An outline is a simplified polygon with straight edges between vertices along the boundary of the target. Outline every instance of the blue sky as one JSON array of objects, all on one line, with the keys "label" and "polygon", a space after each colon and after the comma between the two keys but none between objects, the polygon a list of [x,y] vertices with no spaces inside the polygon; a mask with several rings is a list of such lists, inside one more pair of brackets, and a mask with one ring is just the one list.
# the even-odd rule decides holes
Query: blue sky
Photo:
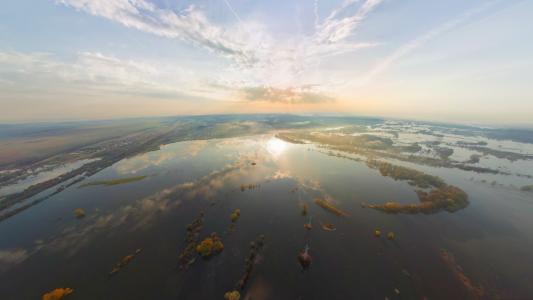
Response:
[{"label": "blue sky", "polygon": [[224,113],[282,112],[303,113],[315,112],[356,114],[443,121],[500,124],[531,124],[533,116],[533,1],[500,1],[342,0],[338,1],[312,0],[279,1],[221,0],[192,1],[148,0],[67,0],[51,1],[6,0],[0,12],[0,91],[0,122],[114,118],[138,116]]}]

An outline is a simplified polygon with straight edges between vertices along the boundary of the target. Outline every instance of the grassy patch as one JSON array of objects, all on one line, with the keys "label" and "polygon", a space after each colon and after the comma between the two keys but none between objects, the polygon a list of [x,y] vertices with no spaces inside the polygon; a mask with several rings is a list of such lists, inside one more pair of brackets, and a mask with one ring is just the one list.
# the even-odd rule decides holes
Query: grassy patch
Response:
[{"label": "grassy patch", "polygon": [[116,179],[106,180],[96,181],[90,182],[80,185],[80,188],[84,187],[95,186],[103,185],[106,186],[111,186],[129,183],[139,181],[147,177],[148,176],[136,176],[134,177],[120,178]]}]

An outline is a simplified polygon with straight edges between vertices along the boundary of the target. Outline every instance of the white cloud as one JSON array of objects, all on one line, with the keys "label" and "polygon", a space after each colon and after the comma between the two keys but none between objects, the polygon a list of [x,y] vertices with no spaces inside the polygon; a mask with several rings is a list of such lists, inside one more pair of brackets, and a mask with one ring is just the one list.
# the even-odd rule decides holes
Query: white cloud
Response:
[{"label": "white cloud", "polygon": [[[237,23],[226,27],[212,23],[204,12],[193,6],[179,12],[161,8],[150,2],[143,0],[60,0],[59,2],[82,11],[117,22],[127,27],[168,38],[176,38],[198,46],[229,59],[233,64],[229,69],[221,70],[220,78],[210,78],[209,80],[228,87],[238,89],[250,86],[272,86],[278,88],[293,88],[309,84],[310,71],[316,68],[323,59],[331,56],[377,46],[375,42],[349,42],[345,40],[382,0],[367,0],[357,11],[354,16],[337,19],[337,13],[331,15],[317,28],[317,32],[311,36],[298,36],[288,40],[276,40],[263,25],[242,19],[228,1],[224,0],[229,12],[235,16]],[[355,1],[349,0],[339,10],[346,8]]]},{"label": "white cloud", "polygon": [[232,95],[256,100],[259,91],[263,100],[294,103],[316,103],[331,100],[330,82],[334,79],[326,77],[320,70],[321,63],[329,57],[366,48],[376,47],[379,43],[348,41],[347,38],[382,0],[368,0],[360,5],[353,16],[338,17],[357,1],[347,0],[319,25],[318,10],[315,10],[317,27],[315,34],[298,36],[283,40],[275,38],[263,24],[242,19],[228,1],[224,0],[230,12],[235,16],[236,22],[225,26],[212,23],[204,12],[193,6],[179,12],[162,8],[146,0],[58,0],[57,2],[84,12],[116,22],[126,27],[167,38],[178,39],[205,49],[210,53],[229,59],[230,65],[216,70],[204,71],[183,69],[178,62],[173,63],[120,58],[96,52],[80,52],[71,60],[60,59],[49,53],[0,52],[0,83],[7,93],[20,94],[22,90],[36,97],[40,96],[42,91],[51,92],[57,95],[66,91],[97,95],[116,93],[142,95],[153,97],[207,98],[214,99],[228,98]]},{"label": "white cloud", "polygon": [[294,104],[311,104],[327,102],[332,102],[334,99],[326,95],[318,93],[313,91],[312,86],[306,86],[302,87],[297,87],[281,89],[270,87],[260,87],[244,88],[243,90],[246,101],[259,101],[275,103]]},{"label": "white cloud", "polygon": [[59,0],[58,2],[75,8],[119,23],[125,26],[156,35],[169,38],[178,38],[209,50],[220,55],[231,58],[242,64],[252,64],[256,59],[252,51],[248,49],[241,36],[235,32],[229,32],[218,26],[212,24],[202,12],[192,6],[178,13],[167,9],[161,9],[152,3],[142,0]]}]

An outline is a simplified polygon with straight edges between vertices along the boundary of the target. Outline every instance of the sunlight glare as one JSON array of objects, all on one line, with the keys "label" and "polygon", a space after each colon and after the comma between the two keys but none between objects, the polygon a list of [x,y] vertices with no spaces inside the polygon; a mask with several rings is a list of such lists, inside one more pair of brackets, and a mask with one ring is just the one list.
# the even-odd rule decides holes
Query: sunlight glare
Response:
[{"label": "sunlight glare", "polygon": [[277,138],[270,138],[272,139],[268,140],[266,148],[274,157],[278,157],[279,156],[285,151],[287,147],[287,143]]}]

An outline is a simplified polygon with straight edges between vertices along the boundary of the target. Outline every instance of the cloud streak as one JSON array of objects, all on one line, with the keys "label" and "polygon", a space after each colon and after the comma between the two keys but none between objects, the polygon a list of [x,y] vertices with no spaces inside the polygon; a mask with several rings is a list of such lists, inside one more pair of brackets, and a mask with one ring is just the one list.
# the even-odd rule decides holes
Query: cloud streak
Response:
[{"label": "cloud streak", "polygon": [[455,28],[466,22],[476,15],[490,8],[500,1],[491,1],[493,2],[488,2],[481,6],[466,12],[456,18],[446,22],[440,25],[418,37],[401,46],[389,55],[383,59],[368,72],[359,83],[358,85],[361,86],[368,84],[377,76],[385,71],[392,65],[404,57],[407,56],[431,40],[454,29]]},{"label": "cloud streak", "polygon": [[230,33],[218,26],[212,24],[202,12],[192,6],[178,13],[171,10],[158,8],[155,4],[142,0],[62,0],[58,2],[85,12],[117,22],[127,27],[168,38],[178,38],[209,50],[220,55],[233,59],[242,64],[252,64],[256,59],[251,51],[247,49],[240,36]]},{"label": "cloud streak", "polygon": [[240,23],[244,22],[242,20],[233,7],[230,3],[229,0],[222,0],[226,5],[231,12]]}]

